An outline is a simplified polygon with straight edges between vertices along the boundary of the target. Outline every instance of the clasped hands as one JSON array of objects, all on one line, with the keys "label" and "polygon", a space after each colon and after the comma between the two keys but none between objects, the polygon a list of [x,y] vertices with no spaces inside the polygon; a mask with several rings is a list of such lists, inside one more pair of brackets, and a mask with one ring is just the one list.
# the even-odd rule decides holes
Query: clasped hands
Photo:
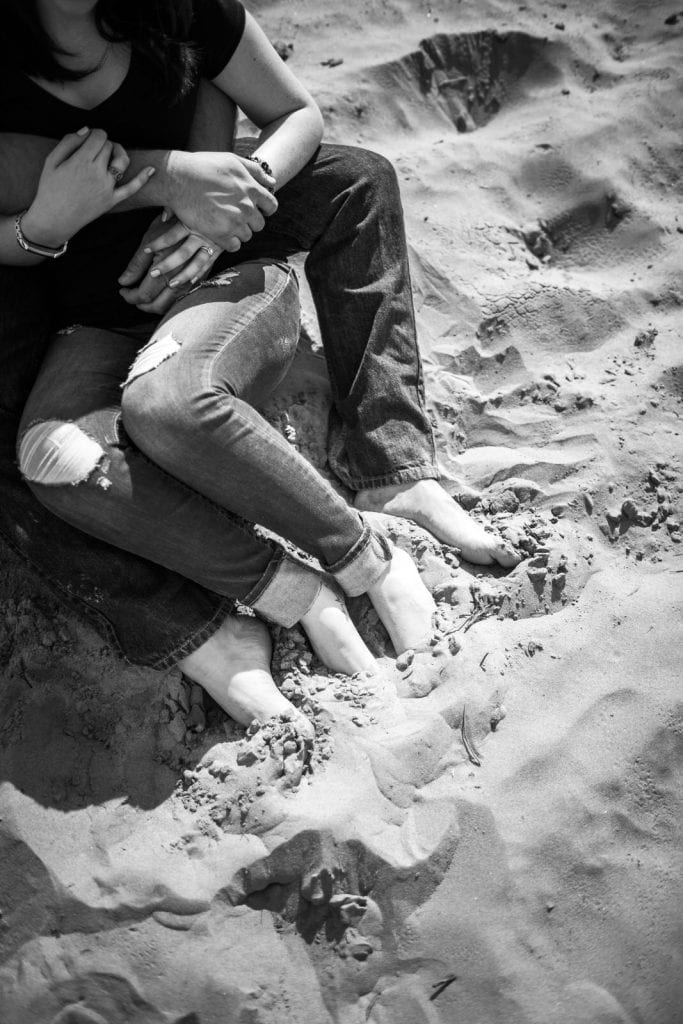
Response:
[{"label": "clasped hands", "polygon": [[213,265],[224,250],[215,243],[192,231],[166,209],[152,221],[126,268],[119,278],[120,294],[126,301],[146,313],[163,315],[175,301],[197,283],[207,277]]},{"label": "clasped hands", "polygon": [[204,153],[200,154],[176,153],[174,165],[169,170],[172,202],[150,225],[126,268],[119,278],[120,293],[125,300],[146,313],[163,315],[177,299],[206,277],[222,252],[235,252],[265,225],[265,218],[276,211],[278,204],[271,191],[275,182],[258,164],[234,155]]}]

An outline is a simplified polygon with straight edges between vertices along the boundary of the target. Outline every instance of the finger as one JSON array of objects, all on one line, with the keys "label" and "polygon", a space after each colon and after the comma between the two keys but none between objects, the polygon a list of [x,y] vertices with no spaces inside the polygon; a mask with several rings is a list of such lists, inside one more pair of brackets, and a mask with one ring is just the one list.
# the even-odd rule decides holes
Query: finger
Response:
[{"label": "finger", "polygon": [[138,192],[149,180],[156,173],[156,168],[152,167],[146,167],[127,183],[115,189],[113,195],[113,205],[119,204]]},{"label": "finger", "polygon": [[125,302],[134,306],[138,306],[140,299],[138,288],[131,288],[125,287],[119,289],[119,293]]},{"label": "finger", "polygon": [[235,228],[235,236],[239,239],[244,243],[248,242],[251,238],[253,233],[251,229],[247,223],[243,223],[245,224],[240,225]]},{"label": "finger", "polygon": [[244,163],[252,176],[260,185],[270,192],[274,189],[276,182],[274,177],[266,172],[260,164],[256,160],[245,158]]},{"label": "finger", "polygon": [[[168,275],[175,271],[182,266],[198,252],[202,245],[206,245],[203,240],[194,235],[190,235],[185,241],[166,256],[161,259],[156,261],[154,267],[151,272],[151,276],[155,277]],[[214,250],[214,247],[210,246],[208,247]]]},{"label": "finger", "polygon": [[278,210],[278,202],[274,195],[273,195],[265,189],[260,187],[251,189],[251,198],[255,205],[261,212],[265,216],[271,216]]},{"label": "finger", "polygon": [[70,133],[63,137],[50,152],[47,157],[45,162],[55,167],[62,163],[82,147],[90,129],[85,126],[75,133]]},{"label": "finger", "polygon": [[83,156],[95,161],[99,155],[102,149],[106,144],[110,145],[107,134],[104,130],[97,128],[91,129],[82,147]]},{"label": "finger", "polygon": [[150,224],[144,234],[137,248],[118,280],[121,285],[132,287],[139,283],[150,268],[153,261],[152,255],[145,252],[148,240],[153,237],[160,229],[161,217],[157,216]]},{"label": "finger", "polygon": [[247,218],[247,222],[252,232],[256,233],[262,230],[265,226],[265,219],[259,210],[255,208],[252,213],[249,214]]},{"label": "finger", "polygon": [[193,285],[201,278],[206,276],[211,267],[218,257],[218,253],[209,257],[204,250],[200,250],[182,269],[179,273],[169,280],[169,286],[177,294],[179,289],[186,285]]},{"label": "finger", "polygon": [[141,303],[136,307],[144,312],[163,315],[181,296],[166,286],[155,300],[149,303]]},{"label": "finger", "polygon": [[242,244],[241,240],[237,237],[233,237],[229,238],[225,244],[222,243],[222,247],[225,251],[230,252],[236,252],[240,249]]},{"label": "finger", "polygon": [[125,149],[118,143],[113,143],[112,153],[108,167],[108,169],[112,174],[117,182],[123,177],[130,163],[130,159]]},{"label": "finger", "polygon": [[164,277],[151,277],[150,273],[148,273],[131,288],[121,289],[122,293],[125,291],[130,294],[126,296],[128,302],[133,300],[136,305],[141,302],[149,303],[155,300],[162,290],[168,287],[168,280]]},{"label": "finger", "polygon": [[167,279],[153,279],[146,275],[144,279],[137,285],[133,287],[123,288],[119,290],[123,298],[129,303],[137,306],[142,303],[150,303],[154,301],[162,291],[168,288]]},{"label": "finger", "polygon": [[158,253],[167,248],[178,245],[182,241],[190,234],[190,231],[182,222],[178,221],[167,230],[158,236],[153,240],[147,243],[146,251],[150,253]]},{"label": "finger", "polygon": [[153,258],[150,254],[145,253],[142,244],[133,255],[125,269],[118,279],[119,284],[130,287],[139,282],[147,273],[151,266]]},{"label": "finger", "polygon": [[[109,166],[113,152],[113,143],[107,141],[102,147],[97,156],[93,162],[98,169],[104,172],[109,172]],[[115,180],[112,176],[112,185],[115,185]]]}]

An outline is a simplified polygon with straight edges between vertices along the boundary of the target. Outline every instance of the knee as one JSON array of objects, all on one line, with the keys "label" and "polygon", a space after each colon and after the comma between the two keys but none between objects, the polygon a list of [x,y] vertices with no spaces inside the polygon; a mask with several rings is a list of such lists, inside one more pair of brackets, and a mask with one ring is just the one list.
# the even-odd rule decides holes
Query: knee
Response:
[{"label": "knee", "polygon": [[170,405],[170,391],[168,380],[160,381],[153,371],[163,363],[180,352],[181,344],[170,331],[161,334],[141,349],[130,368],[128,376],[124,384],[121,403],[123,419],[128,432],[135,431],[136,426],[141,427],[150,422],[161,424],[165,421],[165,413]]},{"label": "knee", "polygon": [[399,187],[396,171],[393,165],[387,158],[376,152],[358,147],[343,147],[343,153],[342,160],[345,173],[353,183],[368,191],[380,196],[390,196],[398,192]]},{"label": "knee", "polygon": [[18,446],[18,464],[23,477],[30,484],[39,484],[49,487],[80,484],[88,480],[100,466],[106,454],[102,446],[74,423],[54,420],[35,423],[23,433]]}]

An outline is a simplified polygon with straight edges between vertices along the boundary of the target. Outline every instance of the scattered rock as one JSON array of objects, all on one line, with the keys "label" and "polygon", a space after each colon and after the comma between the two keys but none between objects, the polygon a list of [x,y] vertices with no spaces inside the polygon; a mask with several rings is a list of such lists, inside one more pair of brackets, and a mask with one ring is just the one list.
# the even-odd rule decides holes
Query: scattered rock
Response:
[{"label": "scattered rock", "polygon": [[346,929],[343,938],[337,946],[337,951],[342,958],[351,957],[357,960],[362,961],[366,960],[374,951],[373,944],[354,927],[350,927]]},{"label": "scattered rock", "polygon": [[287,61],[293,52],[294,44],[290,42],[285,42],[281,40],[277,40],[272,45],[282,60]]},{"label": "scattered rock", "polygon": [[638,332],[634,340],[634,346],[643,350],[648,351],[651,349],[658,334],[658,330],[655,328],[650,328],[650,329]]}]

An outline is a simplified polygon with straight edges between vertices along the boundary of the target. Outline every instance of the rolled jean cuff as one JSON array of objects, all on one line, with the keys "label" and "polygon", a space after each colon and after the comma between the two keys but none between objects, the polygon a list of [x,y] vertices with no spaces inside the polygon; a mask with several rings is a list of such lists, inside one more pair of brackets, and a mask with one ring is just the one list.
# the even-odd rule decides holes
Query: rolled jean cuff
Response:
[{"label": "rolled jean cuff", "polygon": [[353,597],[364,593],[383,576],[392,557],[392,545],[385,536],[364,523],[363,533],[350,552],[336,563],[325,567],[334,577],[347,596]]},{"label": "rolled jean cuff", "polygon": [[282,552],[278,552],[272,560],[264,577],[243,601],[260,616],[270,621],[287,628],[294,626],[311,607],[322,586],[323,578],[318,572],[301,564]]},{"label": "rolled jean cuff", "polygon": [[173,646],[162,651],[156,651],[146,656],[129,654],[126,646],[114,627],[107,621],[116,648],[127,662],[134,665],[148,666],[154,669],[161,670],[174,667],[178,662],[195,652],[215,634],[228,617],[236,615],[234,599],[225,597],[218,600],[212,615],[203,622],[194,632],[187,634]]},{"label": "rolled jean cuff", "polygon": [[387,472],[381,475],[373,476],[366,476],[342,479],[342,474],[336,473],[344,484],[354,491],[418,481],[425,479],[440,479],[441,475],[438,466],[434,463],[420,463]]}]

